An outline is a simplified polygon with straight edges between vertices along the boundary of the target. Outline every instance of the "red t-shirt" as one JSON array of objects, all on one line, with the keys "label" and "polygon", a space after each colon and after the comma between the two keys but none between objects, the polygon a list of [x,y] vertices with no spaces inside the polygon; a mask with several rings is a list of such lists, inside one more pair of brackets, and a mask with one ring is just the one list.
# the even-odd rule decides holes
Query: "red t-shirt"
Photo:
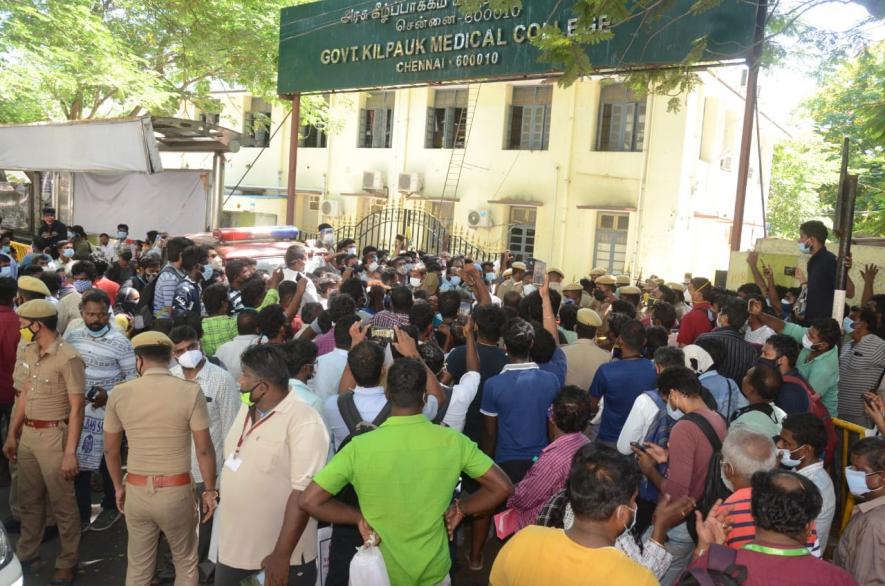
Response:
[{"label": "red t-shirt", "polygon": [[[857,586],[856,580],[846,571],[830,563],[821,560],[810,555],[797,557],[779,556],[740,549],[737,552],[736,564],[747,567],[747,579],[743,584],[747,586],[779,586],[792,585],[815,586]],[[710,553],[706,553],[691,565],[691,567],[706,567]]]},{"label": "red t-shirt", "polygon": [[[669,468],[661,490],[661,494],[669,494],[674,500],[687,495],[699,502],[702,498],[712,452],[712,447],[700,427],[690,420],[681,419],[672,428],[668,443],[669,455]],[[724,419],[717,413],[706,408],[695,412],[704,417],[712,426],[721,441],[725,437],[727,428]]]},{"label": "red t-shirt", "polygon": [[6,305],[0,305],[0,406],[12,405],[15,399],[15,391],[13,385],[13,372],[17,354],[17,350],[20,339],[20,324],[18,316],[12,308]]},{"label": "red t-shirt", "polygon": [[[731,526],[731,530],[726,537],[725,545],[737,549],[754,540],[756,532],[751,510],[752,487],[745,487],[737,490],[722,503],[721,508],[726,511],[726,519]],[[816,530],[812,530],[809,534],[807,542],[809,549],[814,548],[817,537]]]},{"label": "red t-shirt", "polygon": [[111,306],[115,303],[116,296],[120,288],[119,284],[110,280],[103,276],[100,280],[95,283],[95,286],[106,293],[110,297]]},{"label": "red t-shirt", "polygon": [[681,345],[689,345],[694,343],[697,337],[712,330],[716,319],[711,320],[709,311],[711,306],[709,302],[700,302],[693,305],[691,311],[684,315],[682,321],[681,319],[677,341]]}]

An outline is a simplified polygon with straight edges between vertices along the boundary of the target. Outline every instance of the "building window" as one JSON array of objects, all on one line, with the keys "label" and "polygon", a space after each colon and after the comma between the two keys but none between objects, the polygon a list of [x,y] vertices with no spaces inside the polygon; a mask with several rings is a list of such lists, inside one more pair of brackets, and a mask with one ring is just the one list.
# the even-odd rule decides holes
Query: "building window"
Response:
[{"label": "building window", "polygon": [[467,106],[468,90],[464,89],[456,90],[435,90],[434,95],[434,102],[433,107],[428,108],[427,127],[425,143],[425,148],[438,149],[464,148],[466,132]]},{"label": "building window", "polygon": [[244,133],[252,139],[252,144],[248,146],[264,148],[269,147],[272,121],[272,105],[260,98],[252,97],[249,108],[244,115]]},{"label": "building window", "polygon": [[362,148],[391,148],[392,130],[395,96],[395,92],[373,92],[366,97],[365,106],[360,112],[360,122],[358,142],[357,147]]},{"label": "building window", "polygon": [[625,269],[627,250],[627,240],[629,225],[629,214],[621,214],[598,213],[595,240],[593,266],[605,267],[609,273],[623,273]]},{"label": "building window", "polygon": [[320,211],[321,197],[320,195],[308,195],[308,207],[309,211]]},{"label": "building window", "polygon": [[547,150],[548,146],[550,126],[550,116],[552,101],[552,85],[542,86],[520,86],[514,87],[509,112],[508,123],[506,127],[505,148],[512,150]]},{"label": "building window", "polygon": [[327,144],[327,136],[324,129],[311,124],[306,124],[301,126],[299,137],[298,146],[302,148],[326,148]]},{"label": "building window", "polygon": [[621,83],[604,87],[601,92],[597,147],[597,151],[643,151],[644,137],[646,106],[646,100],[637,98],[633,92]]}]

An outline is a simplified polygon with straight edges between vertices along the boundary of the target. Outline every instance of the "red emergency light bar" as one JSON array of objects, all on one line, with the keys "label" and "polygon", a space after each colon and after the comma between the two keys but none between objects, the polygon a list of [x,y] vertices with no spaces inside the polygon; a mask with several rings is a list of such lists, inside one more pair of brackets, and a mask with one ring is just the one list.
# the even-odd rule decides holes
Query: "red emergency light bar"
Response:
[{"label": "red emergency light bar", "polygon": [[261,226],[263,227],[241,228],[224,228],[213,230],[213,236],[224,243],[264,240],[296,240],[300,232],[298,228],[294,226]]}]

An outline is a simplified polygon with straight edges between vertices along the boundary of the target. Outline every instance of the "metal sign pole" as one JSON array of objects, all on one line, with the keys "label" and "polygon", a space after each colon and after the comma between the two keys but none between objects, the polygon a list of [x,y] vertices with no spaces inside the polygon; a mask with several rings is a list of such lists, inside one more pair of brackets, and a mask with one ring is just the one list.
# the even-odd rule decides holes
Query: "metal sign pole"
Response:
[{"label": "metal sign pole", "polygon": [[286,225],[295,225],[296,187],[298,146],[298,141],[300,126],[300,93],[291,95],[292,109],[290,118],[289,153],[286,216]]}]

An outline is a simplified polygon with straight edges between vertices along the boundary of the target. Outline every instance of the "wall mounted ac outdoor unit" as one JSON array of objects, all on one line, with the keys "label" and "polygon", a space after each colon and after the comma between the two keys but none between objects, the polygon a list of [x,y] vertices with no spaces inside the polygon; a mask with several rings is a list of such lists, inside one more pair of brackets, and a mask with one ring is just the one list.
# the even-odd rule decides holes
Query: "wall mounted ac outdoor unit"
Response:
[{"label": "wall mounted ac outdoor unit", "polygon": [[334,200],[327,200],[329,199],[321,201],[320,207],[320,211],[323,216],[330,217],[337,217],[341,215],[341,211],[339,202]]},{"label": "wall mounted ac outdoor unit", "polygon": [[423,186],[422,187],[421,175],[417,173],[400,173],[398,179],[398,191],[408,193],[416,194],[421,193]]},{"label": "wall mounted ac outdoor unit", "polygon": [[383,191],[386,186],[383,173],[379,171],[367,171],[363,173],[362,189],[365,191]]},{"label": "wall mounted ac outdoor unit", "polygon": [[488,210],[469,210],[467,219],[468,225],[473,228],[488,227],[493,226],[491,214]]}]

